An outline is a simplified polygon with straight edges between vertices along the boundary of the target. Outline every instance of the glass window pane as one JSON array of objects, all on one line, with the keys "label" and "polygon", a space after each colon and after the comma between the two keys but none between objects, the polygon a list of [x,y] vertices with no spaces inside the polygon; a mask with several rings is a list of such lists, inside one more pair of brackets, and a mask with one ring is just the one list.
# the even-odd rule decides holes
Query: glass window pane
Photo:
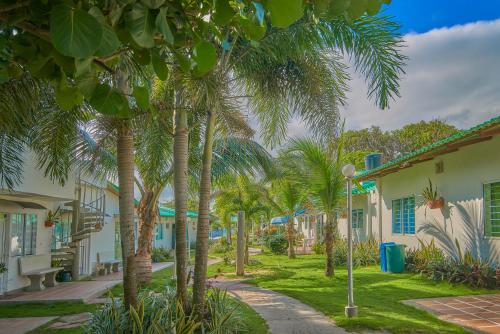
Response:
[{"label": "glass window pane", "polygon": [[35,214],[27,214],[25,220],[26,218],[25,237],[25,243],[24,241],[25,246],[24,255],[33,255],[35,254],[36,246],[36,241],[37,215]]},{"label": "glass window pane", "polygon": [[23,214],[11,214],[11,256],[19,256],[23,255],[23,218]]}]

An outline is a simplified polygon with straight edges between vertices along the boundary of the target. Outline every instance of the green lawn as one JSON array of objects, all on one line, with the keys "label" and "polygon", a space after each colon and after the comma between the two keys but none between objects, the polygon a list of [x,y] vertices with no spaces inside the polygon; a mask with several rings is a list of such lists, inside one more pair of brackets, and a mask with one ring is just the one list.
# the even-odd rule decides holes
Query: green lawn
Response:
[{"label": "green lawn", "polygon": [[[359,268],[354,271],[354,293],[355,303],[359,308],[359,317],[353,320],[348,320],[344,315],[344,308],[347,302],[347,273],[345,268],[336,268],[335,277],[327,279],[324,275],[324,256],[316,255],[300,256],[294,260],[289,260],[286,256],[264,255],[253,256],[253,264],[246,268],[250,276],[248,282],[288,295],[314,307],[334,319],[338,325],[350,330],[361,330],[365,329],[384,330],[395,333],[467,333],[462,328],[442,321],[424,311],[402,304],[402,300],[434,297],[492,293],[491,290],[472,289],[462,285],[452,285],[445,283],[436,283],[416,274],[395,274],[381,273],[378,267]],[[234,267],[220,263],[209,267],[209,275],[212,276],[223,273],[234,273]]]},{"label": "green lawn", "polygon": [[60,302],[62,303],[55,303],[47,304],[49,303],[16,304],[12,305],[4,304],[0,304],[0,318],[5,318],[24,317],[29,316],[33,317],[54,316],[60,316],[94,311],[99,306],[94,304],[74,303]]}]

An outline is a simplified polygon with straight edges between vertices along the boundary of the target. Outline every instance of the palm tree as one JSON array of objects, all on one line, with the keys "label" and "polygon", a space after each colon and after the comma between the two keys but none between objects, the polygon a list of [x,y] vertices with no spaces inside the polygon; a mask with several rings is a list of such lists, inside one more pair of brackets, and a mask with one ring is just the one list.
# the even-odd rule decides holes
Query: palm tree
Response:
[{"label": "palm tree", "polygon": [[307,194],[301,183],[296,181],[289,175],[284,175],[272,182],[271,195],[268,199],[278,213],[287,217],[288,258],[292,259],[296,257],[295,252],[295,236],[294,217],[296,211],[302,209],[305,203]]},{"label": "palm tree", "polygon": [[342,161],[342,146],[340,142],[325,144],[319,143],[312,139],[294,139],[284,153],[294,164],[293,169],[298,182],[300,182],[307,187],[310,198],[314,206],[324,211],[326,215],[325,242],[326,250],[326,263],[325,276],[331,276],[334,274],[332,250],[333,250],[334,233],[336,229],[336,216],[334,211],[343,195],[344,187],[344,178],[341,173]]}]

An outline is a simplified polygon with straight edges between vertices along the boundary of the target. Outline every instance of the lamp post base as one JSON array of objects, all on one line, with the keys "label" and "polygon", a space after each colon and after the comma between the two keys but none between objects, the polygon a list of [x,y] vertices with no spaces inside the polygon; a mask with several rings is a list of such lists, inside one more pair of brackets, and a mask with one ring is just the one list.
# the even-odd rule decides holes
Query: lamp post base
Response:
[{"label": "lamp post base", "polygon": [[345,315],[349,318],[356,317],[358,313],[358,307],[356,306],[346,306],[345,309]]}]

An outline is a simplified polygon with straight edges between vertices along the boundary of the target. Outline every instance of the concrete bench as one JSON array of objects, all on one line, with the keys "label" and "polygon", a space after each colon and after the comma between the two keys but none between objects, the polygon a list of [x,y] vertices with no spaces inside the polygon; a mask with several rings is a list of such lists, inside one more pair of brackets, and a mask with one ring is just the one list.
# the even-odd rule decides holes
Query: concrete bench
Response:
[{"label": "concrete bench", "polygon": [[39,255],[27,256],[19,258],[19,267],[21,275],[26,276],[30,279],[30,286],[24,289],[27,291],[40,291],[47,287],[54,287],[57,285],[56,276],[58,272],[64,269],[63,267],[56,267],[52,268],[50,265],[50,254],[45,255]]},{"label": "concrete bench", "polygon": [[112,272],[114,273],[119,272],[119,267],[120,261],[118,260],[107,260],[109,261],[105,261],[102,263],[104,266],[107,274],[109,274]]}]

